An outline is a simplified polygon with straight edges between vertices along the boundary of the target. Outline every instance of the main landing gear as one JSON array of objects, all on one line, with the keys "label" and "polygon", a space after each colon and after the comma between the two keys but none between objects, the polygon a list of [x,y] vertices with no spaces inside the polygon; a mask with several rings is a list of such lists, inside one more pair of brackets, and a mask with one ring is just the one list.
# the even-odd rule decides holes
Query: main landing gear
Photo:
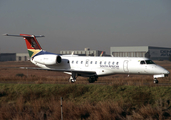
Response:
[{"label": "main landing gear", "polygon": [[157,78],[154,78],[154,83],[157,84],[158,84],[158,82]]},{"label": "main landing gear", "polygon": [[76,82],[76,78],[74,78],[71,76],[70,75],[69,82],[72,83]]},{"label": "main landing gear", "polygon": [[95,76],[92,76],[94,77],[89,77],[89,80],[88,78],[89,83],[93,83],[98,80],[96,79],[99,77]]},{"label": "main landing gear", "polygon": [[76,73],[72,73],[72,74],[69,79],[69,82],[72,83],[76,82],[76,78],[77,74]]},{"label": "main landing gear", "polygon": [[[72,83],[76,82],[76,79],[78,75],[76,74],[78,73],[72,73],[72,74],[69,79],[69,82]],[[90,84],[91,83],[93,83],[98,80],[96,79],[99,77],[95,76],[91,76],[91,78],[90,76],[88,80]]]}]

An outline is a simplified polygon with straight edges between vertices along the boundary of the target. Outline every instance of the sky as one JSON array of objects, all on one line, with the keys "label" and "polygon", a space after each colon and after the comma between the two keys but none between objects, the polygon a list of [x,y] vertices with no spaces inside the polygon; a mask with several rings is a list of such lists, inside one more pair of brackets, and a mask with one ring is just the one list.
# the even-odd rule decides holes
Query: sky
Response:
[{"label": "sky", "polygon": [[44,35],[44,38],[37,38],[42,48],[50,52],[59,53],[60,50],[82,50],[87,47],[93,50],[99,50],[106,51],[109,55],[110,51],[110,47],[121,46],[146,46],[171,47],[171,0],[47,0],[0,0],[0,53],[27,53],[25,42],[22,38],[14,37],[3,36],[2,34],[6,33],[13,34],[25,34]]}]

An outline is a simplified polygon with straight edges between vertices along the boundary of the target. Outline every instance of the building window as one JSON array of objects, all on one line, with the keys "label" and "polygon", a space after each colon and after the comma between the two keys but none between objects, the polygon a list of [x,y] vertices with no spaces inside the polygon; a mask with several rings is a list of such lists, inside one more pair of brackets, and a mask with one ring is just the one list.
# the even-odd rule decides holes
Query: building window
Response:
[{"label": "building window", "polygon": [[19,58],[19,61],[21,61],[21,57],[17,57]]},{"label": "building window", "polygon": [[123,52],[120,52],[119,55],[121,57],[123,57]]},{"label": "building window", "polygon": [[27,56],[24,56],[25,61],[27,61]]}]

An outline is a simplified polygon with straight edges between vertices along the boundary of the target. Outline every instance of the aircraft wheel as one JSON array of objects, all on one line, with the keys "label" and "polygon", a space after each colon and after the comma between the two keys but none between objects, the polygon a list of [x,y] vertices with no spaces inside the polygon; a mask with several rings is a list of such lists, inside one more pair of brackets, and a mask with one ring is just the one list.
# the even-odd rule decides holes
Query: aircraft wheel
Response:
[{"label": "aircraft wheel", "polygon": [[72,79],[69,79],[70,84],[71,83],[75,83],[76,80]]},{"label": "aircraft wheel", "polygon": [[71,83],[75,83],[76,80],[72,79],[69,79],[70,84]]},{"label": "aircraft wheel", "polygon": [[89,83],[94,83],[95,81],[96,80],[90,79],[89,78]]},{"label": "aircraft wheel", "polygon": [[73,79],[72,78],[71,83],[75,83],[76,80]]},{"label": "aircraft wheel", "polygon": [[75,77],[71,76],[70,75],[69,82],[72,83],[76,82],[76,81]]},{"label": "aircraft wheel", "polygon": [[154,83],[157,84],[158,82],[158,80],[156,79],[154,79]]},{"label": "aircraft wheel", "polygon": [[88,83],[95,83],[93,82],[97,81],[97,77],[89,77],[88,81],[90,82]]}]

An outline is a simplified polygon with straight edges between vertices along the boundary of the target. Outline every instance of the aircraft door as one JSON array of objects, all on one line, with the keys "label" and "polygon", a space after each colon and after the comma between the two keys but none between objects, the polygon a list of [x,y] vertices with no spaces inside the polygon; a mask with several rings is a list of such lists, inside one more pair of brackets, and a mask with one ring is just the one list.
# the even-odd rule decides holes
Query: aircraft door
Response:
[{"label": "aircraft door", "polygon": [[89,65],[89,60],[87,59],[85,63],[85,66],[88,67]]},{"label": "aircraft door", "polygon": [[123,64],[123,68],[124,72],[129,72],[128,66],[128,62],[130,61],[126,60],[125,60]]}]

